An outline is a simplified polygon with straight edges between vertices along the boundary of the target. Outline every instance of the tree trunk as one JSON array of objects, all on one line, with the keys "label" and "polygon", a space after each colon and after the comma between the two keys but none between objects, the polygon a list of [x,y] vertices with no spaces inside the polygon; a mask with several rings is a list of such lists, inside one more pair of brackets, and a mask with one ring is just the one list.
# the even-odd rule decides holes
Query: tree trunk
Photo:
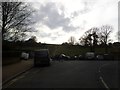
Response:
[{"label": "tree trunk", "polygon": [[108,47],[109,46],[105,45],[105,53],[108,53]]}]

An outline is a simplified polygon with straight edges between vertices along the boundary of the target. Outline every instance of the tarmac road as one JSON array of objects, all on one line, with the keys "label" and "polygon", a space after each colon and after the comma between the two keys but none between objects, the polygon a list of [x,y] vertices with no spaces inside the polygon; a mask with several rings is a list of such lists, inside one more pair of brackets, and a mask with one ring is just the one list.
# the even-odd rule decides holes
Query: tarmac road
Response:
[{"label": "tarmac road", "polygon": [[106,87],[113,88],[119,88],[119,79],[120,81],[119,77],[120,75],[119,74],[119,70],[120,68],[118,64],[118,61],[101,61],[100,64],[100,68],[99,69],[100,73],[100,77],[102,77],[103,78],[105,83],[106,83]]},{"label": "tarmac road", "polygon": [[[99,71],[100,67],[106,64],[109,64],[109,62],[105,62],[91,61],[65,61],[61,62],[57,61],[52,61],[51,64],[51,66],[47,67],[36,67],[32,69],[18,77],[14,79],[5,86],[7,88],[101,88],[100,82],[99,80],[100,76]],[[117,83],[119,82],[114,82]]]}]

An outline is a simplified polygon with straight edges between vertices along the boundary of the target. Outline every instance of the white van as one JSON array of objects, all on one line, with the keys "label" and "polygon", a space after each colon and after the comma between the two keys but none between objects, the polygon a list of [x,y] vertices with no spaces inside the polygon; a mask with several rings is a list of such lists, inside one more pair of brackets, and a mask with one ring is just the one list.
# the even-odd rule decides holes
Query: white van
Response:
[{"label": "white van", "polygon": [[29,53],[23,52],[21,54],[21,59],[25,59],[25,60],[29,59]]}]

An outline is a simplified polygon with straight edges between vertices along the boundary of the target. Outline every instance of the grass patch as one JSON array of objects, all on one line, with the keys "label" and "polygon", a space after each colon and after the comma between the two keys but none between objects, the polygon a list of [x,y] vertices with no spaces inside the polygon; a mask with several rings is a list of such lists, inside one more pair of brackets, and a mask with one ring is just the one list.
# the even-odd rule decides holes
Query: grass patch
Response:
[{"label": "grass patch", "polygon": [[17,63],[21,61],[20,58],[8,57],[4,58],[2,58],[2,64],[3,66],[12,64]]}]

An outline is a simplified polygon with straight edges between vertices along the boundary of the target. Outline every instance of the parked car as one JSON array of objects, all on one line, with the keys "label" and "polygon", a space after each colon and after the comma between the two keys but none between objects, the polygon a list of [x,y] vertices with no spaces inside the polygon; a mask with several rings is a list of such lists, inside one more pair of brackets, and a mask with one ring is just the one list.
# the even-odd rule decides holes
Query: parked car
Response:
[{"label": "parked car", "polygon": [[70,56],[66,56],[66,60],[70,60]]},{"label": "parked car", "polygon": [[52,57],[51,59],[50,57],[50,61],[53,61]]},{"label": "parked car", "polygon": [[69,60],[70,58],[71,57],[64,54],[61,54],[60,57],[60,59],[65,60]]},{"label": "parked car", "polygon": [[60,57],[60,59],[63,59],[66,55],[65,54],[61,54]]},{"label": "parked car", "polygon": [[83,60],[84,59],[83,55],[79,55],[78,58],[79,60]]},{"label": "parked car", "polygon": [[34,58],[34,52],[32,51],[30,52],[29,53],[29,58],[32,59]]},{"label": "parked car", "polygon": [[48,65],[46,66],[50,65],[50,60],[49,53],[48,49],[43,49],[35,51],[34,60],[34,66],[43,66]]},{"label": "parked car", "polygon": [[76,56],[74,56],[74,60],[77,60],[79,58]]},{"label": "parked car", "polygon": [[29,53],[23,52],[22,51],[21,56],[20,58],[25,60],[29,59]]},{"label": "parked car", "polygon": [[59,60],[64,60],[66,56],[64,55],[66,54],[62,54],[59,56]]},{"label": "parked car", "polygon": [[53,61],[59,60],[60,59],[59,55],[55,55],[51,57]]},{"label": "parked car", "polygon": [[104,60],[114,60],[114,56],[111,54],[104,54]]},{"label": "parked car", "polygon": [[75,60],[75,58],[76,57],[72,56],[71,55],[70,60]]},{"label": "parked car", "polygon": [[93,52],[87,52],[85,55],[85,59],[86,59],[90,60],[95,59],[95,53]]},{"label": "parked car", "polygon": [[97,55],[96,58],[98,60],[103,60],[104,58],[104,56],[102,55]]}]

